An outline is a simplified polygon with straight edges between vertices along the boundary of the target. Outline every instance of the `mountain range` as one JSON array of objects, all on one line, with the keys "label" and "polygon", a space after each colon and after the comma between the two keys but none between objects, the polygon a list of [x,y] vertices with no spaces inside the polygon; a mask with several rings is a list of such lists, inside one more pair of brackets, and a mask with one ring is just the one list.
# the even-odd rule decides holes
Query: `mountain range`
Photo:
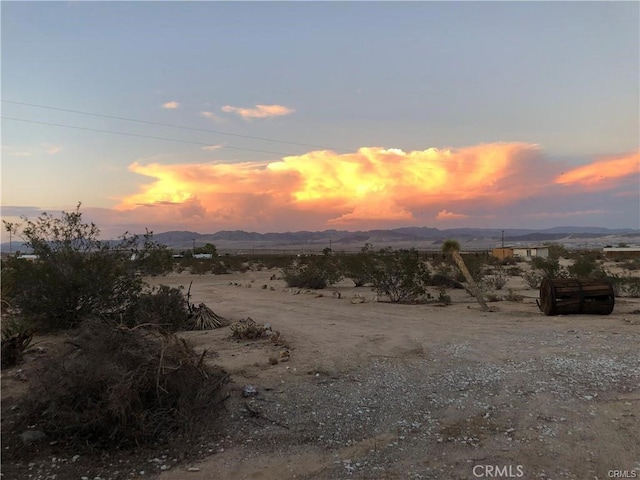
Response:
[{"label": "mountain range", "polygon": [[[622,241],[626,243],[640,243],[640,230],[628,229],[611,229],[599,227],[581,227],[565,226],[539,230],[529,229],[491,229],[465,228],[441,229],[426,227],[408,227],[382,230],[352,231],[334,230],[260,233],[237,230],[205,234],[189,231],[171,231],[154,234],[154,240],[174,250],[185,250],[211,242],[221,251],[273,250],[277,251],[318,250],[331,246],[335,250],[354,251],[369,243],[378,248],[389,246],[400,248],[438,249],[442,241],[451,238],[457,239],[464,247],[481,249],[510,244],[534,244],[553,241],[567,245],[590,246],[595,247]],[[12,242],[11,251],[28,251],[21,242]],[[1,244],[2,252],[9,252],[9,243]]]}]

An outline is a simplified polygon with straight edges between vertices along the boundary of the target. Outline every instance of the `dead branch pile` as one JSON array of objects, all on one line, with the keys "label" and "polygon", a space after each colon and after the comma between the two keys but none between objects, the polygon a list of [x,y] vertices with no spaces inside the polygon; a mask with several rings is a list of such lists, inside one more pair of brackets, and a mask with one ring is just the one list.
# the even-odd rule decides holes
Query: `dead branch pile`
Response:
[{"label": "dead branch pile", "polygon": [[202,330],[215,329],[230,324],[225,318],[218,315],[203,303],[201,303],[197,306],[190,306],[191,314],[189,320],[192,329],[197,330]]},{"label": "dead branch pile", "polygon": [[268,324],[257,324],[250,316],[231,325],[230,326],[233,338],[242,339],[257,339],[270,336],[272,332],[271,326]]},{"label": "dead branch pile", "polygon": [[229,380],[228,374],[219,368],[206,366],[203,362],[207,351],[197,354],[185,340],[156,328],[144,329],[138,327],[130,328],[97,320],[87,322],[78,335],[68,342],[68,350],[48,364],[28,393],[24,405],[25,421],[35,425],[50,437],[76,447],[88,446],[94,448],[125,448],[171,440],[174,435],[188,436],[197,433],[199,427],[210,426],[226,399],[223,387]]}]

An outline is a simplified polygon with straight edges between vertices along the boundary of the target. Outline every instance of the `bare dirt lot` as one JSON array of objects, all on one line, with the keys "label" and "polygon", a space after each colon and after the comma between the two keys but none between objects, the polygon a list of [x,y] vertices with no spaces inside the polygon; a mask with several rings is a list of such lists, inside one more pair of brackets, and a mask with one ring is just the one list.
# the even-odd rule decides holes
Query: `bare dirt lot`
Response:
[{"label": "bare dirt lot", "polygon": [[[174,274],[151,281],[171,286],[191,285],[192,303],[204,302],[220,315],[234,321],[249,317],[259,323],[268,323],[281,334],[281,341],[231,339],[230,328],[181,334],[196,346],[216,352],[208,361],[225,367],[233,381],[222,433],[199,445],[200,461],[174,462],[170,452],[149,453],[145,466],[102,469],[99,478],[158,478],[162,480],[265,479],[458,479],[488,478],[607,479],[616,472],[640,478],[640,299],[618,298],[613,314],[605,316],[580,315],[545,317],[534,303],[538,292],[526,289],[519,279],[510,279],[508,285],[526,298],[521,302],[491,302],[494,312],[484,313],[464,290],[449,290],[454,304],[399,305],[373,301],[370,288],[354,288],[349,280],[324,291],[289,290],[281,279],[270,280],[277,270],[228,275]],[[15,397],[26,384],[10,372],[3,374],[3,399]],[[2,470],[6,472],[26,472],[21,478],[82,478],[78,469],[69,477],[60,472],[57,477],[37,476],[38,462],[31,468]],[[243,397],[242,392],[245,385],[256,386],[257,396]],[[366,296],[366,303],[352,304],[350,298],[357,293]]]}]

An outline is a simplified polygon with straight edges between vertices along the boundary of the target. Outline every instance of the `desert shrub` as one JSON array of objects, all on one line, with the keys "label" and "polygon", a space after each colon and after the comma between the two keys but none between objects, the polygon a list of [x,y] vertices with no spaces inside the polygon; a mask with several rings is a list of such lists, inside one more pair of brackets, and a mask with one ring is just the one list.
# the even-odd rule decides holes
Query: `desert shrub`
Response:
[{"label": "desert shrub", "polygon": [[429,272],[425,263],[417,259],[416,252],[412,250],[406,251],[392,251],[388,248],[382,250],[376,256],[376,262],[372,276],[373,290],[379,295],[387,295],[391,302],[412,302],[417,300],[425,294],[429,279]]},{"label": "desert shrub", "polygon": [[633,271],[640,270],[640,258],[634,258],[632,259],[627,259],[620,262],[619,267],[626,270]]},{"label": "desert shrub", "polygon": [[509,256],[511,257],[507,257],[500,261],[500,265],[507,266],[511,266],[516,265],[517,261],[513,256]]},{"label": "desert shrub", "polygon": [[78,334],[67,343],[67,350],[47,363],[34,381],[23,403],[23,422],[44,431],[50,438],[61,441],[79,450],[86,448],[132,448],[166,441],[172,437],[193,435],[217,417],[221,402],[225,399],[223,387],[229,376],[221,369],[204,365],[205,352],[198,355],[185,340],[158,330],[133,329],[107,322],[88,320],[81,328]]},{"label": "desert shrub", "polygon": [[[481,255],[470,254],[468,255],[464,255],[463,258],[464,262],[472,277],[475,282],[481,282],[484,277],[485,273],[484,272],[488,257],[481,256]],[[455,279],[461,282],[467,281],[466,280],[462,272],[456,267],[457,274]]]},{"label": "desert shrub", "polygon": [[518,266],[511,266],[505,270],[508,276],[516,277],[517,276],[521,276],[523,272],[522,268]]},{"label": "desert shrub", "polygon": [[588,278],[598,276],[598,274],[601,270],[594,257],[587,255],[582,255],[575,261],[573,265],[569,266],[567,269],[570,275],[580,278]]},{"label": "desert shrub", "polygon": [[527,272],[522,274],[522,278],[524,279],[526,284],[531,288],[537,289],[540,288],[543,277],[540,273],[535,271]]},{"label": "desert shrub", "polygon": [[502,300],[502,298],[498,295],[494,293],[490,293],[486,295],[486,298],[488,302],[498,302]]},{"label": "desert shrub", "polygon": [[566,258],[570,256],[570,253],[563,245],[555,243],[551,243],[546,245],[549,251],[549,257],[553,259],[558,259],[562,257]]},{"label": "desert shrub", "polygon": [[373,271],[375,266],[375,257],[370,244],[366,244],[358,254],[343,254],[338,257],[341,269],[344,276],[352,279],[356,287],[360,287],[372,282]]},{"label": "desert shrub", "polygon": [[22,361],[24,352],[31,346],[33,337],[35,330],[31,323],[20,318],[4,316],[2,320],[1,337],[1,367],[2,369],[14,366]]},{"label": "desert shrub", "polygon": [[430,286],[449,288],[462,289],[464,288],[463,284],[455,280],[449,276],[439,273],[435,273],[429,277],[427,284]]},{"label": "desert shrub", "polygon": [[439,294],[437,298],[437,301],[446,305],[448,305],[452,304],[452,300],[450,296],[450,295],[447,294],[445,289],[441,288],[439,291]]},{"label": "desert shrub", "polygon": [[507,279],[506,275],[504,271],[501,267],[495,267],[491,276],[485,277],[484,281],[489,287],[496,290],[500,290],[506,285]]},{"label": "desert shrub", "polygon": [[143,237],[143,245],[134,253],[133,266],[139,272],[144,275],[148,275],[152,276],[163,275],[173,270],[173,253],[166,247],[153,240],[153,233],[147,230]]},{"label": "desert shrub", "polygon": [[539,271],[542,274],[543,278],[553,278],[566,277],[567,273],[563,267],[559,264],[559,260],[556,258],[552,258],[534,257],[531,262],[534,269]]},{"label": "desert shrub", "polygon": [[186,298],[181,289],[162,285],[161,286],[148,288],[138,296],[135,302],[128,313],[123,317],[124,323],[131,327],[135,325],[149,324],[157,326],[169,331],[177,331],[188,327],[189,314],[188,303]]},{"label": "desert shrub", "polygon": [[616,296],[625,297],[631,297],[635,298],[640,297],[640,278],[632,276],[614,274],[610,272],[606,272],[604,279],[610,282]]},{"label": "desert shrub", "polygon": [[[99,241],[99,230],[95,224],[83,222],[79,204],[74,212],[62,212],[58,218],[44,212],[35,220],[24,219],[21,233],[24,243],[39,257],[33,262],[12,257],[6,263],[9,296],[6,300],[25,318],[35,322],[42,330],[76,327],[85,317],[98,315],[116,318],[130,310],[144,287],[138,272],[142,270],[158,273],[161,265],[165,265],[166,251],[153,241],[151,232],[147,232],[141,246],[137,236],[124,235],[116,242]],[[7,228],[16,226],[5,224]]]},{"label": "desert shrub", "polygon": [[523,296],[515,293],[513,289],[508,289],[507,295],[503,298],[507,301],[518,302],[522,302],[524,298]]},{"label": "desert shrub", "polygon": [[322,289],[339,281],[342,277],[341,271],[331,255],[322,255],[320,256],[311,256],[298,258],[287,267],[283,269],[283,277],[289,287],[317,289]]}]

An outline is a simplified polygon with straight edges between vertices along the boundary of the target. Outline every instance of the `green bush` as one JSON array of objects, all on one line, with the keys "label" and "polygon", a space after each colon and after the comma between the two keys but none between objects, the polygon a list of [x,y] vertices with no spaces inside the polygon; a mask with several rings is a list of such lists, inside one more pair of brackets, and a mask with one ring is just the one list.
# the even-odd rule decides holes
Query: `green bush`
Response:
[{"label": "green bush", "polygon": [[425,264],[417,258],[415,250],[403,251],[393,251],[389,248],[380,251],[376,258],[376,262],[372,277],[373,289],[378,295],[387,295],[391,302],[414,302],[426,293],[426,287],[429,282],[429,272]]},{"label": "green bush", "polygon": [[551,257],[547,258],[537,257],[532,258],[532,267],[540,272],[544,278],[555,278],[566,277],[567,273],[565,269],[559,264],[558,258],[553,258]]},{"label": "green bush", "polygon": [[344,254],[338,257],[339,259],[340,267],[345,277],[352,279],[356,287],[361,287],[366,284],[371,283],[373,272],[375,265],[375,257],[370,244],[366,244],[358,254]]},{"label": "green bush", "polygon": [[137,298],[135,303],[127,314],[123,319],[125,324],[130,327],[137,325],[150,324],[168,331],[186,330],[189,319],[189,313],[187,300],[181,289],[162,285],[161,286],[148,288],[141,294]]},{"label": "green bush", "polygon": [[[74,212],[62,212],[58,218],[44,212],[35,220],[24,219],[21,234],[24,242],[38,258],[34,262],[14,257],[2,264],[4,281],[8,282],[6,290],[8,296],[5,300],[26,319],[35,322],[40,329],[44,330],[76,327],[84,318],[92,316],[119,318],[134,306],[145,285],[139,275],[140,271],[159,273],[162,265],[166,266],[166,251],[152,241],[152,234],[148,232],[141,247],[138,237],[125,234],[116,242],[99,241],[99,230],[95,224],[83,222],[79,204]],[[4,223],[7,229],[16,225]]]},{"label": "green bush", "polygon": [[569,266],[567,269],[570,275],[583,279],[600,276],[601,269],[593,256],[586,255],[582,255],[575,261],[573,265]]},{"label": "green bush", "polygon": [[321,256],[311,256],[299,258],[283,269],[283,278],[289,287],[317,289],[323,289],[330,285],[336,283],[342,279],[342,275],[338,266],[330,254]]}]

